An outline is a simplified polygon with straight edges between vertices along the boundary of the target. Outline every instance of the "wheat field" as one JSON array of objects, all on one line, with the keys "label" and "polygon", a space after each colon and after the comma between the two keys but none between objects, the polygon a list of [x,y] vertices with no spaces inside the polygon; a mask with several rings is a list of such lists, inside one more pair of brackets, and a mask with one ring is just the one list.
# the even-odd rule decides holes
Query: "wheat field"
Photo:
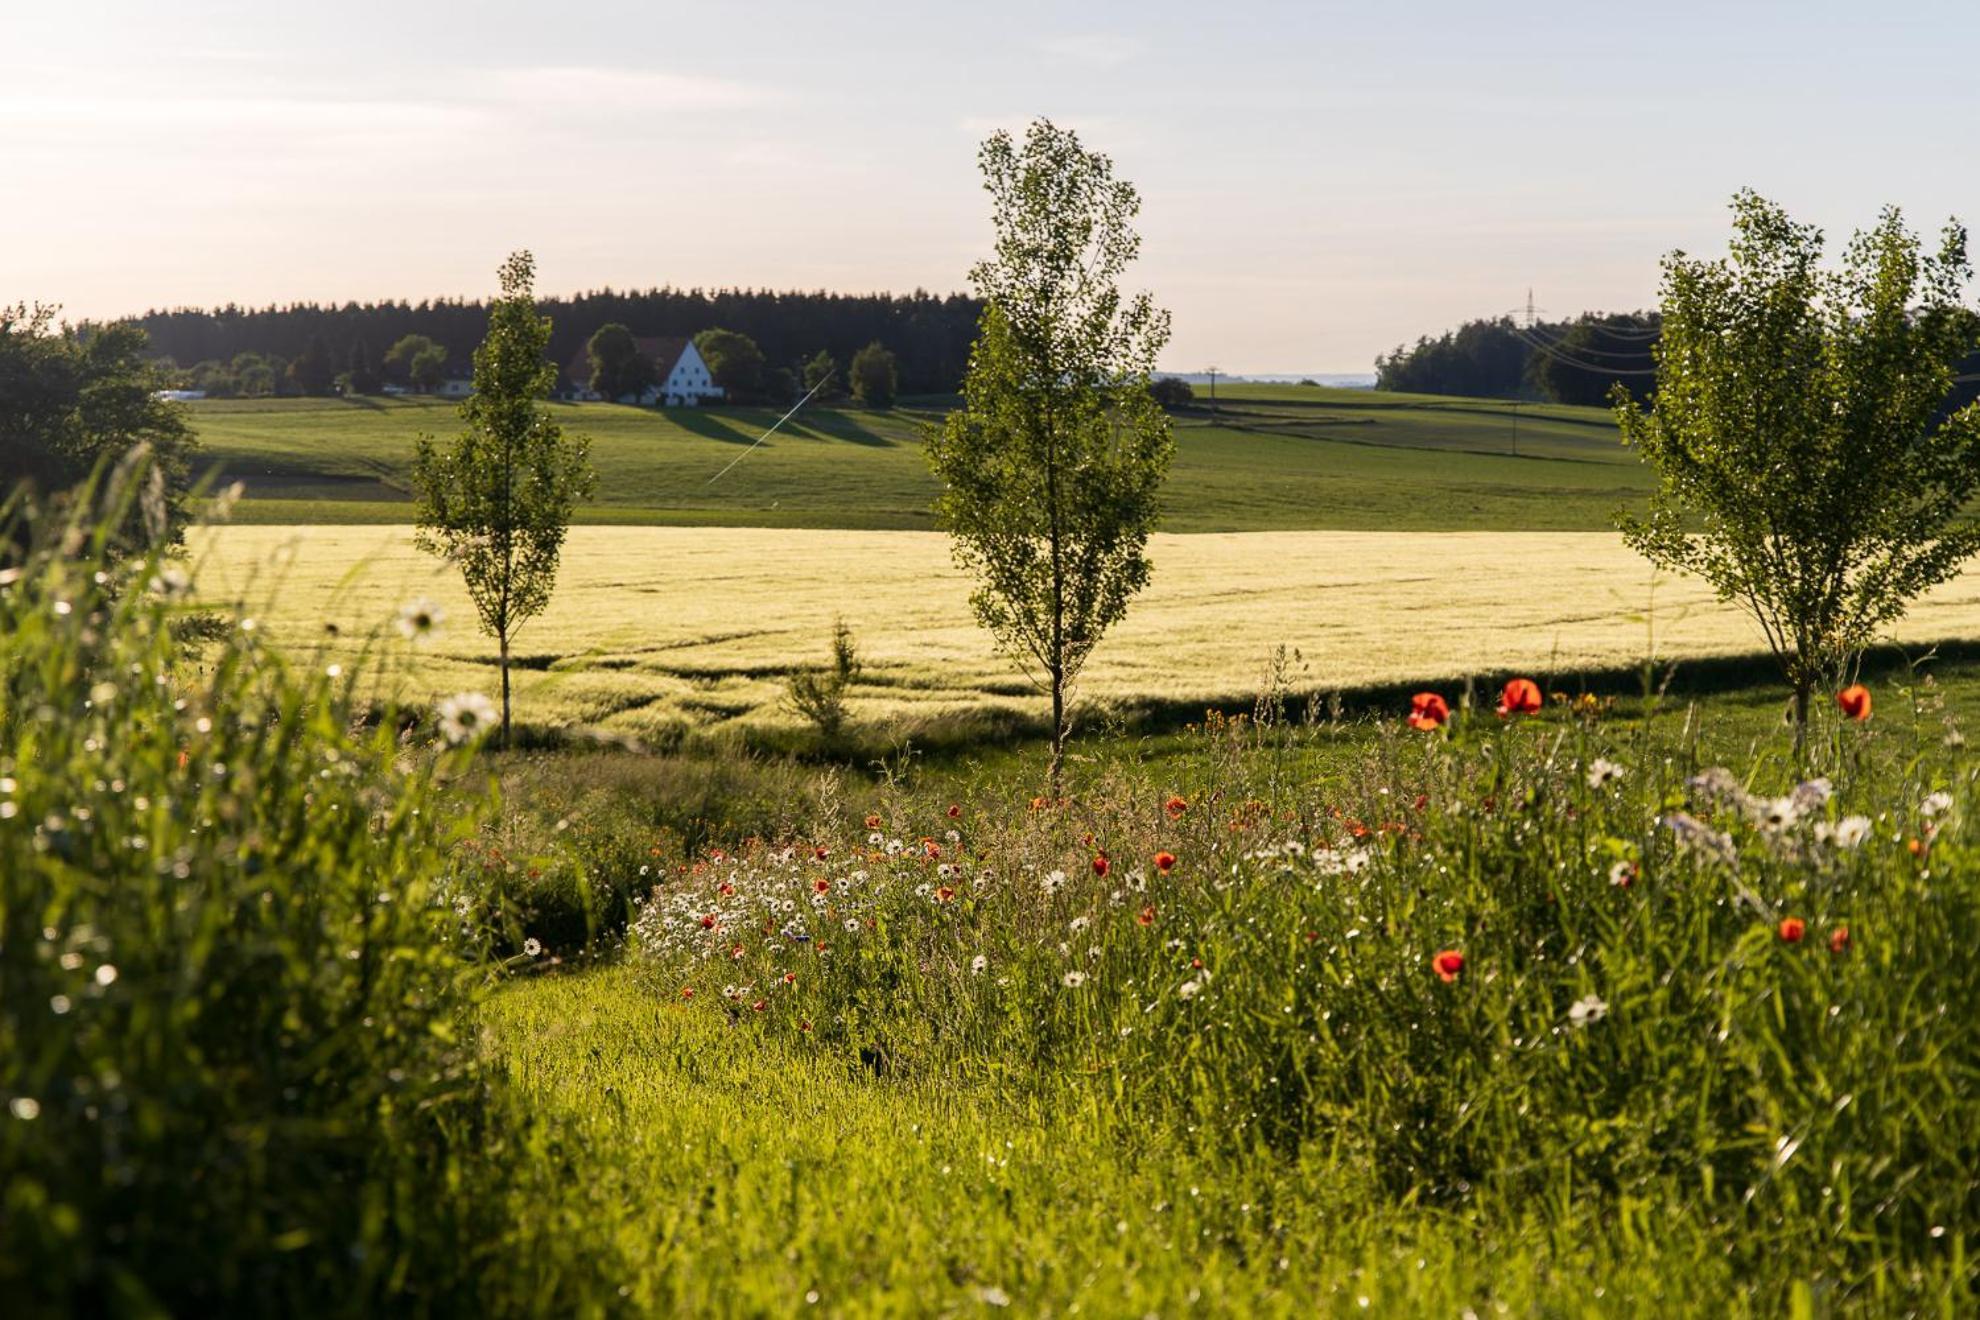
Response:
[{"label": "wheat field", "polygon": [[[1297,650],[1296,686],[1313,691],[1522,668],[1543,675],[1596,665],[1753,651],[1762,644],[1755,626],[1696,582],[1657,575],[1609,533],[1308,531],[1155,536],[1153,583],[1095,653],[1079,689],[1086,700],[1233,701],[1255,692],[1277,645]],[[537,724],[594,728],[631,735],[784,724],[782,676],[823,662],[835,617],[851,625],[867,667],[852,706],[863,721],[918,720],[989,708],[1039,709],[1023,677],[976,625],[942,535],[912,532],[583,526],[571,531],[553,604],[517,636],[517,717]],[[414,699],[498,687],[492,642],[480,634],[457,574],[413,547],[409,528],[384,526],[233,526],[202,529],[191,539],[198,586],[205,601],[239,602],[271,636],[337,664],[368,647],[381,694]],[[1972,571],[1921,602],[1895,633],[1909,642],[1980,635],[1980,571]],[[416,648],[392,629],[399,605],[418,596],[437,602],[447,614],[439,634]]]}]

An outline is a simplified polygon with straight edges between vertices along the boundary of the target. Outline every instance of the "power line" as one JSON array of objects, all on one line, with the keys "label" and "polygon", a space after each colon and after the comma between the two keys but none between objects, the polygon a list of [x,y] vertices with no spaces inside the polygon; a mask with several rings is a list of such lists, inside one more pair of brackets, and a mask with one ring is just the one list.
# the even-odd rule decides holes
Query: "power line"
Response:
[{"label": "power line", "polygon": [[828,371],[807,393],[748,447],[705,484],[712,485],[763,443],[775,431],[830,381],[835,372]]}]

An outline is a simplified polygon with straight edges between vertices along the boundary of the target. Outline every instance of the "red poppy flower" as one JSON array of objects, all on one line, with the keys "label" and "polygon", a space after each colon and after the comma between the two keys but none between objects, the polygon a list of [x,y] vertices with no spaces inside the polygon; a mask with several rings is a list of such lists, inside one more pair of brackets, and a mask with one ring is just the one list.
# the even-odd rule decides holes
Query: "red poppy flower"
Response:
[{"label": "red poppy flower", "polygon": [[766,1010],[767,1004],[765,1000],[759,999],[752,1004],[752,1010],[760,1013]]},{"label": "red poppy flower", "polygon": [[941,850],[940,846],[931,840],[924,840],[924,850],[927,857],[931,859],[935,859],[941,857]]},{"label": "red poppy flower", "polygon": [[1042,796],[1035,796],[1030,801],[1030,808],[1033,812],[1042,810],[1047,806],[1047,799]]},{"label": "red poppy flower", "polygon": [[1171,795],[1164,804],[1164,811],[1172,818],[1178,818],[1186,812],[1188,807],[1187,801],[1179,795]]},{"label": "red poppy flower", "polygon": [[1448,704],[1440,695],[1430,692],[1421,692],[1412,697],[1410,713],[1406,720],[1411,728],[1425,731],[1437,729],[1447,722],[1450,714]]},{"label": "red poppy flower", "polygon": [[812,1031],[812,1024],[807,1020],[802,1020],[799,1025],[800,1032],[808,1033]]},{"label": "red poppy flower", "polygon": [[1872,712],[1872,698],[1869,688],[1859,683],[1842,689],[1836,696],[1837,703],[1843,715],[1849,720],[1860,722],[1868,720]]},{"label": "red poppy flower", "polygon": [[717,918],[715,914],[706,914],[701,919],[701,924],[704,929],[712,929],[716,926]]},{"label": "red poppy flower", "polygon": [[730,950],[730,955],[733,960],[739,960],[744,957],[745,953],[744,946],[740,943],[735,943]]},{"label": "red poppy flower", "polygon": [[1515,678],[1507,683],[1502,691],[1501,700],[1497,708],[1497,714],[1502,718],[1517,714],[1530,714],[1538,712],[1542,707],[1542,695],[1536,683],[1527,678]]},{"label": "red poppy flower", "polygon": [[819,860],[825,860],[829,854],[828,848],[823,845],[815,847],[815,857]]},{"label": "red poppy flower", "polygon": [[1831,934],[1828,947],[1832,954],[1840,955],[1848,949],[1850,942],[1850,933],[1847,925],[1836,928]]},{"label": "red poppy flower", "polygon": [[1108,875],[1111,865],[1107,856],[1103,853],[1094,856],[1092,863],[1092,868],[1096,876],[1103,878]]},{"label": "red poppy flower", "polygon": [[1144,906],[1137,916],[1138,924],[1144,927],[1152,926],[1156,917],[1156,909],[1152,904]]},{"label": "red poppy flower", "polygon": [[1801,918],[1790,916],[1782,919],[1778,927],[1778,936],[1784,943],[1795,944],[1801,942],[1806,932],[1806,924]]},{"label": "red poppy flower", "polygon": [[1191,966],[1192,970],[1201,970],[1204,965],[1200,957],[1194,957],[1191,961]]},{"label": "red poppy flower", "polygon": [[936,888],[935,895],[938,901],[946,903],[954,899],[956,892],[952,887],[946,886]]},{"label": "red poppy flower", "polygon": [[1166,876],[1176,864],[1177,860],[1173,853],[1166,851],[1156,852],[1153,858],[1153,862],[1158,871]]},{"label": "red poppy flower", "polygon": [[876,830],[880,828],[881,822],[881,817],[877,814],[868,814],[865,818],[865,827],[871,830]]},{"label": "red poppy flower", "polygon": [[831,882],[827,879],[822,877],[815,880],[812,887],[816,893],[823,894],[829,892],[831,887]]},{"label": "red poppy flower", "polygon": [[723,896],[733,896],[736,892],[735,887],[732,883],[724,882],[718,888],[718,892]]},{"label": "red poppy flower", "polygon": [[1448,949],[1439,952],[1433,957],[1432,966],[1439,978],[1446,983],[1455,982],[1465,965],[1465,957],[1459,950]]},{"label": "red poppy flower", "polygon": [[951,804],[946,811],[950,819],[959,819],[962,813],[962,810],[959,804]]},{"label": "red poppy flower", "polygon": [[797,978],[795,971],[787,971],[784,975],[782,979],[785,984],[794,984]]},{"label": "red poppy flower", "polygon": [[694,997],[695,991],[692,986],[682,986],[679,997],[683,1000],[690,1000]]}]

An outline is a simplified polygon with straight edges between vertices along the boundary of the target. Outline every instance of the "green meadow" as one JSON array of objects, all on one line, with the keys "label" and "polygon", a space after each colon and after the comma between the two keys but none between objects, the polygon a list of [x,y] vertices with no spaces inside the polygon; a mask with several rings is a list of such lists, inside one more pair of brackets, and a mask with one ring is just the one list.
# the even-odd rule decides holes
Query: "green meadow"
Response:
[{"label": "green meadow", "polygon": [[[1616,508],[1640,498],[1649,481],[1603,411],[1311,387],[1221,386],[1214,411],[1205,397],[1175,417],[1177,454],[1165,497],[1164,530],[1179,532],[1274,530],[1607,530]],[[942,400],[923,400],[885,413],[846,408],[807,409],[750,451],[780,414],[757,408],[645,409],[605,404],[553,404],[549,412],[568,433],[590,437],[599,495],[578,517],[597,523],[930,530],[935,485],[920,450],[923,428],[940,420]],[[417,435],[447,436],[459,425],[454,404],[422,399],[201,401],[189,406],[206,454],[223,481],[242,480],[248,493],[237,519],[268,523],[410,522],[406,472]]]}]

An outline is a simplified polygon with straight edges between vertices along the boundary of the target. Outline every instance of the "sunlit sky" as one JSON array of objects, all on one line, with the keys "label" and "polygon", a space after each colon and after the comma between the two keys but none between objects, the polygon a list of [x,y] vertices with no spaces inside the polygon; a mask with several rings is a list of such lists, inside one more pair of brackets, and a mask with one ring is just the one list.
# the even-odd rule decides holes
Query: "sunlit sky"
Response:
[{"label": "sunlit sky", "polygon": [[1651,305],[1662,252],[1722,248],[1729,194],[1750,184],[1840,237],[1892,202],[1930,230],[1952,213],[1980,223],[1980,4],[1909,2],[1407,3],[862,3],[858,0],[526,3],[0,0],[0,299],[61,303],[70,317],[102,318],[158,306],[486,294],[505,251],[533,248],[542,292],[655,285],[954,291],[989,239],[973,154],[984,133],[1043,114],[1074,127],[1142,189],[1144,254],[1132,277],[1173,312],[1172,370],[1359,372],[1396,343],[1525,302],[1556,314]]}]

